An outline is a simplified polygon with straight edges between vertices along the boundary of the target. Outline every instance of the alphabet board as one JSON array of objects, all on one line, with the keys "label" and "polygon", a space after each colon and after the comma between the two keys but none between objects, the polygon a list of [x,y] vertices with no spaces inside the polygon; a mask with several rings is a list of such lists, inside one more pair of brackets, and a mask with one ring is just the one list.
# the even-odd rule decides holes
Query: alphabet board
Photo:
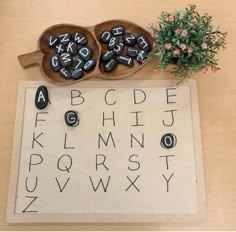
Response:
[{"label": "alphabet board", "polygon": [[[192,80],[185,84],[176,87],[176,81],[170,80],[161,81],[147,80],[121,80],[117,81],[86,81],[67,86],[59,86],[46,82],[21,82],[19,87],[10,182],[7,217],[9,223],[56,222],[153,222],[200,221],[206,219],[206,211],[203,163],[199,114],[196,82]],[[35,106],[35,93],[40,85],[48,87],[49,103],[45,109],[39,111]],[[79,124],[75,127],[69,127],[65,122],[65,113],[68,109],[78,112],[79,118]]]}]

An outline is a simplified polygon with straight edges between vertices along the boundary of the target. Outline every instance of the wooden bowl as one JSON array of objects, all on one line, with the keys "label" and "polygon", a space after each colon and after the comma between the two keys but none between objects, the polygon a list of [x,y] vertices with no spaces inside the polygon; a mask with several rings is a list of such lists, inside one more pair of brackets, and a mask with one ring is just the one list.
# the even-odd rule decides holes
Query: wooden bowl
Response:
[{"label": "wooden bowl", "polygon": [[[18,56],[18,60],[23,68],[26,68],[32,65],[39,65],[42,72],[48,80],[48,81],[59,84],[69,84],[73,83],[93,77],[100,77],[106,79],[119,79],[127,77],[140,70],[146,64],[139,64],[135,61],[133,67],[127,67],[123,65],[119,65],[114,71],[110,72],[105,72],[103,67],[103,63],[100,59],[101,54],[105,51],[106,45],[100,42],[100,37],[101,33],[105,30],[110,30],[113,26],[118,25],[123,25],[126,29],[126,31],[131,33],[136,36],[141,33],[145,35],[153,48],[154,40],[150,33],[141,27],[131,22],[123,20],[110,20],[93,26],[88,27],[84,27],[68,24],[60,24],[52,26],[46,29],[41,35],[38,40],[38,48],[36,51],[26,54]],[[76,80],[65,79],[61,77],[59,72],[55,72],[51,70],[50,63],[50,56],[55,53],[54,48],[48,47],[47,42],[47,38],[51,35],[55,35],[67,32],[71,33],[76,32],[82,33],[87,37],[88,41],[88,46],[92,48],[93,52],[92,57],[97,63],[94,69],[86,73],[81,79],[74,81]]]},{"label": "wooden bowl", "polygon": [[[48,80],[55,83],[64,84],[69,84],[76,81],[61,77],[59,72],[55,72],[51,69],[50,64],[50,56],[55,53],[54,48],[48,47],[47,42],[47,38],[51,35],[56,35],[61,33],[70,32],[70,33],[77,32],[81,32],[87,37],[88,41],[88,46],[92,47],[93,53],[92,58],[99,61],[100,53],[100,46],[97,41],[92,32],[94,28],[90,27],[86,28],[87,27],[83,27],[67,24],[59,24],[48,28],[43,32],[39,38],[38,43],[38,50],[31,53],[18,56],[19,61],[23,68],[26,68],[30,66],[35,64],[40,66],[41,70]],[[100,72],[98,68],[98,62],[96,67],[90,72],[85,75],[81,79],[85,79],[90,77]]]},{"label": "wooden bowl", "polygon": [[[153,48],[154,40],[151,34],[147,31],[141,27],[131,22],[124,20],[109,20],[111,21],[106,21],[95,26],[94,31],[95,35],[101,46],[102,52],[101,50],[102,55],[107,49],[107,44],[102,43],[100,39],[100,37],[101,33],[105,30],[110,30],[113,26],[117,25],[121,25],[125,27],[126,31],[133,34],[135,36],[137,36],[142,33],[147,38]],[[124,65],[118,65],[116,69],[112,72],[111,73],[104,71],[103,61],[102,63],[101,59],[99,63],[100,77],[107,79],[119,79],[127,77],[133,74],[143,68],[145,64],[140,64],[136,62],[134,62],[134,66],[132,67],[128,67]],[[122,54],[125,54],[125,48]]]}]

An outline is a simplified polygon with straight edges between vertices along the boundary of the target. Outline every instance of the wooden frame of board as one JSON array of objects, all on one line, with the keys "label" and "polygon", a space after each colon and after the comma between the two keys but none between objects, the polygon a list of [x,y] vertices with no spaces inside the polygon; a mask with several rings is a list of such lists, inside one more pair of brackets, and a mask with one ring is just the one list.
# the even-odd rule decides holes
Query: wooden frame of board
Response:
[{"label": "wooden frame of board", "polygon": [[[10,179],[7,212],[7,221],[10,223],[61,223],[78,222],[82,223],[93,222],[104,222],[129,223],[134,222],[138,223],[157,222],[197,222],[205,220],[207,215],[206,204],[205,190],[203,161],[200,125],[198,102],[197,85],[195,80],[188,80],[190,81],[184,85],[190,86],[190,93],[192,105],[192,124],[194,135],[194,145],[196,169],[198,198],[198,208],[199,210],[197,214],[112,214],[108,213],[102,214],[93,214],[65,213],[53,214],[55,213],[45,214],[37,213],[37,216],[30,214],[16,214],[15,212],[17,185],[19,170],[20,153],[21,145],[22,127],[22,123],[24,115],[25,93],[26,88],[35,87],[45,83],[29,81],[27,82],[21,82],[19,86],[17,108],[16,115],[17,115],[15,123],[14,142],[12,153],[12,158]],[[124,81],[86,81],[73,85],[73,87],[84,87],[88,88],[96,86],[96,88],[109,87],[133,87],[134,81],[130,80]],[[153,80],[143,81],[138,81],[140,86],[135,85],[135,87],[171,87],[176,86],[176,81],[171,80],[151,81]],[[47,83],[47,86],[51,86],[61,88],[63,87]]]}]

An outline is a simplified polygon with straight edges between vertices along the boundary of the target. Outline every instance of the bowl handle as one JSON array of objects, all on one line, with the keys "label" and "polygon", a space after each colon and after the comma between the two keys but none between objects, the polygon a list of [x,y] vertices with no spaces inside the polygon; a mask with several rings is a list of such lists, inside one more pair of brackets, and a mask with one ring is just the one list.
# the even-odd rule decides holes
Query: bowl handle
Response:
[{"label": "bowl handle", "polygon": [[29,53],[18,56],[18,59],[20,63],[23,68],[26,68],[32,65],[37,65],[35,64],[41,65],[42,63],[43,54],[42,53],[40,50],[36,50],[36,51]]}]

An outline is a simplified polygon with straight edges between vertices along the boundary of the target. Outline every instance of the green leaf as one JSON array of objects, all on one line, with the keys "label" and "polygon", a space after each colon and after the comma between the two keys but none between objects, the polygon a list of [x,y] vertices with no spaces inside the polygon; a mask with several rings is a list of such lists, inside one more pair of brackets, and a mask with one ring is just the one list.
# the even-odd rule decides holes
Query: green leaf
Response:
[{"label": "green leaf", "polygon": [[173,44],[174,43],[177,41],[177,38],[174,38],[171,40]]},{"label": "green leaf", "polygon": [[190,33],[194,35],[197,35],[197,32],[195,30],[191,30]]}]

